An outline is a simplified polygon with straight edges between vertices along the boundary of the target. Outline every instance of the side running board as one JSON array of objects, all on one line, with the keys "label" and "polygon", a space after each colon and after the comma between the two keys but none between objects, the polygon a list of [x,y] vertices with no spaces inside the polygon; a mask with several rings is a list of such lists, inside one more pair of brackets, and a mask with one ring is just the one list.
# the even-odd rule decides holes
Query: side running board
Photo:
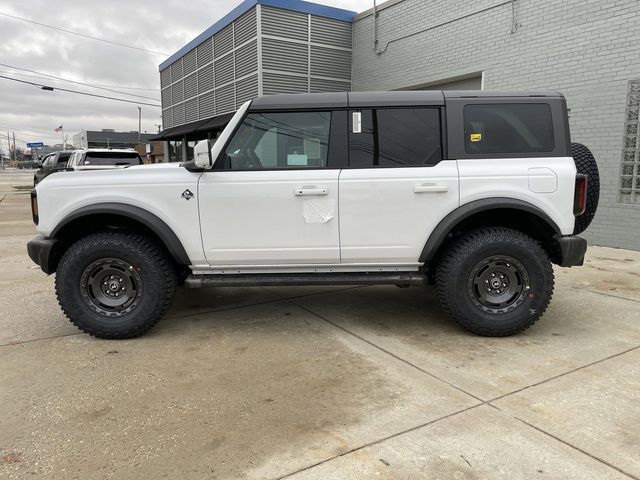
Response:
[{"label": "side running board", "polygon": [[260,286],[297,286],[320,285],[396,285],[405,287],[423,285],[427,283],[427,276],[421,272],[376,272],[374,273],[307,273],[285,274],[218,274],[190,275],[185,279],[184,286],[188,288],[217,287]]}]

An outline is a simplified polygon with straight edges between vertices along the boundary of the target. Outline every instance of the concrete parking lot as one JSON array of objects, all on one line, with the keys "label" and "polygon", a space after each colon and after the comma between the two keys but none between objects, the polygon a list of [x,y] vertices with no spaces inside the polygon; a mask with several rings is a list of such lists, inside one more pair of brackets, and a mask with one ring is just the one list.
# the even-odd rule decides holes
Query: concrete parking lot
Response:
[{"label": "concrete parking lot", "polygon": [[391,479],[597,479],[640,478],[640,253],[593,246],[584,268],[556,269],[556,294],[549,309],[537,326],[518,336],[498,340],[473,336],[455,326],[444,316],[431,289],[384,287],[312,288],[307,287],[180,290],[168,317],[142,338],[123,341],[102,341],[78,332],[61,314],[53,292],[53,277],[47,277],[26,257],[25,244],[34,234],[27,196],[11,187],[18,181],[0,177],[0,405],[0,478],[94,479],[225,478],[274,479],[384,478]]}]

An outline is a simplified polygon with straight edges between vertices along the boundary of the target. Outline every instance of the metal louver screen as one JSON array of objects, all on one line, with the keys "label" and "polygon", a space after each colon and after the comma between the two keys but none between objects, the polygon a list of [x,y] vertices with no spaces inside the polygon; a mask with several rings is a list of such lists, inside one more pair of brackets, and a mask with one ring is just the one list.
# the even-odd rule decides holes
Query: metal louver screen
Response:
[{"label": "metal louver screen", "polygon": [[257,35],[257,30],[256,9],[253,8],[241,16],[234,22],[234,41],[236,47],[246,42]]},{"label": "metal louver screen", "polygon": [[213,65],[208,65],[198,71],[198,87],[199,93],[204,92],[213,88],[214,87],[213,70]]},{"label": "metal louver screen", "polygon": [[310,85],[310,92],[313,93],[327,92],[344,91],[349,91],[351,88],[351,82],[343,82],[331,80],[321,79],[315,78],[311,78]]},{"label": "metal louver screen", "polygon": [[185,122],[187,123],[192,122],[198,120],[198,102],[196,98],[191,99],[185,102]]},{"label": "metal louver screen", "polygon": [[168,67],[163,70],[160,73],[161,84],[161,88],[167,87],[171,82],[171,72],[170,67]]},{"label": "metal louver screen", "polygon": [[184,98],[187,99],[193,97],[197,95],[198,86],[197,81],[197,74],[194,73],[184,79]]},{"label": "metal louver screen", "polygon": [[213,37],[214,47],[214,57],[217,58],[226,53],[232,50],[233,46],[233,25],[229,25],[221,30]]},{"label": "metal louver screen", "polygon": [[234,78],[233,55],[226,55],[226,56],[214,62],[215,64],[214,68],[215,84],[216,87],[220,86],[233,80]]},{"label": "metal louver screen", "polygon": [[311,75],[326,76],[330,77],[350,79],[351,67],[351,52],[320,47],[311,45]]},{"label": "metal louver screen", "polygon": [[236,108],[248,100],[255,99],[258,95],[258,78],[257,73],[256,75],[240,80],[236,84]]},{"label": "metal louver screen", "polygon": [[196,71],[196,52],[194,48],[182,58],[182,65],[183,72],[186,76]]},{"label": "metal louver screen", "polygon": [[316,43],[320,43],[350,49],[352,48],[352,25],[351,23],[315,16],[311,16],[311,42]]},{"label": "metal louver screen", "polygon": [[202,95],[198,98],[199,102],[199,115],[200,119],[204,119],[215,116],[215,96],[214,91],[211,91]]},{"label": "metal louver screen", "polygon": [[235,77],[238,78],[249,74],[258,70],[257,40],[255,40],[235,50]]},{"label": "metal louver screen", "polygon": [[212,61],[213,57],[213,49],[212,38],[209,38],[202,43],[196,48],[197,52],[197,66],[201,67]]},{"label": "metal louver screen", "polygon": [[183,80],[181,80],[173,85],[171,88],[172,88],[172,100],[174,104],[183,101],[184,99]]},{"label": "metal louver screen", "polygon": [[175,126],[184,124],[185,122],[185,108],[184,103],[180,103],[180,104],[174,106],[173,109],[173,123]]},{"label": "metal louver screen", "polygon": [[306,41],[308,40],[308,18],[306,14],[263,6],[261,12],[262,35],[271,35]]},{"label": "metal louver screen", "polygon": [[265,37],[262,41],[262,65],[264,69],[278,70],[290,72],[306,74],[308,71],[308,46],[305,44],[294,43]]},{"label": "metal louver screen", "polygon": [[308,86],[308,82],[307,77],[297,77],[264,72],[263,77],[263,94],[267,95],[285,93],[302,93],[307,92]]},{"label": "metal louver screen", "polygon": [[163,129],[169,128],[173,126],[173,116],[172,114],[173,110],[172,108],[168,108],[163,110],[162,111]]},{"label": "metal louver screen", "polygon": [[183,77],[182,60],[182,58],[180,58],[170,66],[171,72],[171,76],[172,82],[174,82]]},{"label": "metal louver screen", "polygon": [[235,93],[233,84],[231,84],[216,90],[215,99],[216,106],[215,110],[217,115],[228,113],[235,110],[235,103],[234,99]]},{"label": "metal louver screen", "polygon": [[172,104],[171,95],[171,89],[170,87],[162,90],[161,95],[161,103],[163,107],[167,107],[171,105]]}]

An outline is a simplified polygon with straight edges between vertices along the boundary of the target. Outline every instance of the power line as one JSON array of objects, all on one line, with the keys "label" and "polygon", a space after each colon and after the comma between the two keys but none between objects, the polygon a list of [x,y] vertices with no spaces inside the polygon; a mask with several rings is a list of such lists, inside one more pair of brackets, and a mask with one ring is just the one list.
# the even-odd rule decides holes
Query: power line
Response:
[{"label": "power line", "polygon": [[78,91],[57,87],[53,87],[46,85],[38,83],[31,82],[1,75],[0,74],[0,78],[31,85],[39,87],[42,89],[52,91],[56,90],[88,96],[94,97],[135,104],[140,105],[155,106],[153,107],[161,108],[161,105],[154,104],[142,102],[137,102],[132,100],[113,97]]},{"label": "power line", "polygon": [[108,40],[103,38],[95,37],[77,32],[46,24],[29,19],[2,12],[0,12],[0,15],[3,16],[33,24],[70,34],[96,41],[103,42],[112,45],[136,50],[168,57],[169,54],[146,49],[118,42]]},{"label": "power line", "polygon": [[[130,96],[152,100],[160,101],[159,99],[120,91],[105,87],[87,83],[78,81],[71,80],[37,71],[13,66],[8,64],[0,63],[0,67],[1,66],[7,67],[12,69],[24,71],[36,74],[41,76],[76,84],[98,89],[112,92]],[[4,72],[14,75],[36,78],[30,75],[21,74],[12,72]]]}]

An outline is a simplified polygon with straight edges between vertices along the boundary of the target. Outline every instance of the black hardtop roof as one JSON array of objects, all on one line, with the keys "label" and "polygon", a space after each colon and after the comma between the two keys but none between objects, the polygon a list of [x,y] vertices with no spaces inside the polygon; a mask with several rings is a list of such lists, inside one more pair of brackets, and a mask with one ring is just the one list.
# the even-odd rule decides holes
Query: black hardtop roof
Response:
[{"label": "black hardtop roof", "polygon": [[419,91],[387,91],[353,92],[306,93],[296,94],[268,95],[253,100],[249,109],[251,111],[303,109],[351,108],[402,106],[444,106],[446,98],[499,98],[562,97],[561,93],[554,91],[449,91],[429,90]]}]

